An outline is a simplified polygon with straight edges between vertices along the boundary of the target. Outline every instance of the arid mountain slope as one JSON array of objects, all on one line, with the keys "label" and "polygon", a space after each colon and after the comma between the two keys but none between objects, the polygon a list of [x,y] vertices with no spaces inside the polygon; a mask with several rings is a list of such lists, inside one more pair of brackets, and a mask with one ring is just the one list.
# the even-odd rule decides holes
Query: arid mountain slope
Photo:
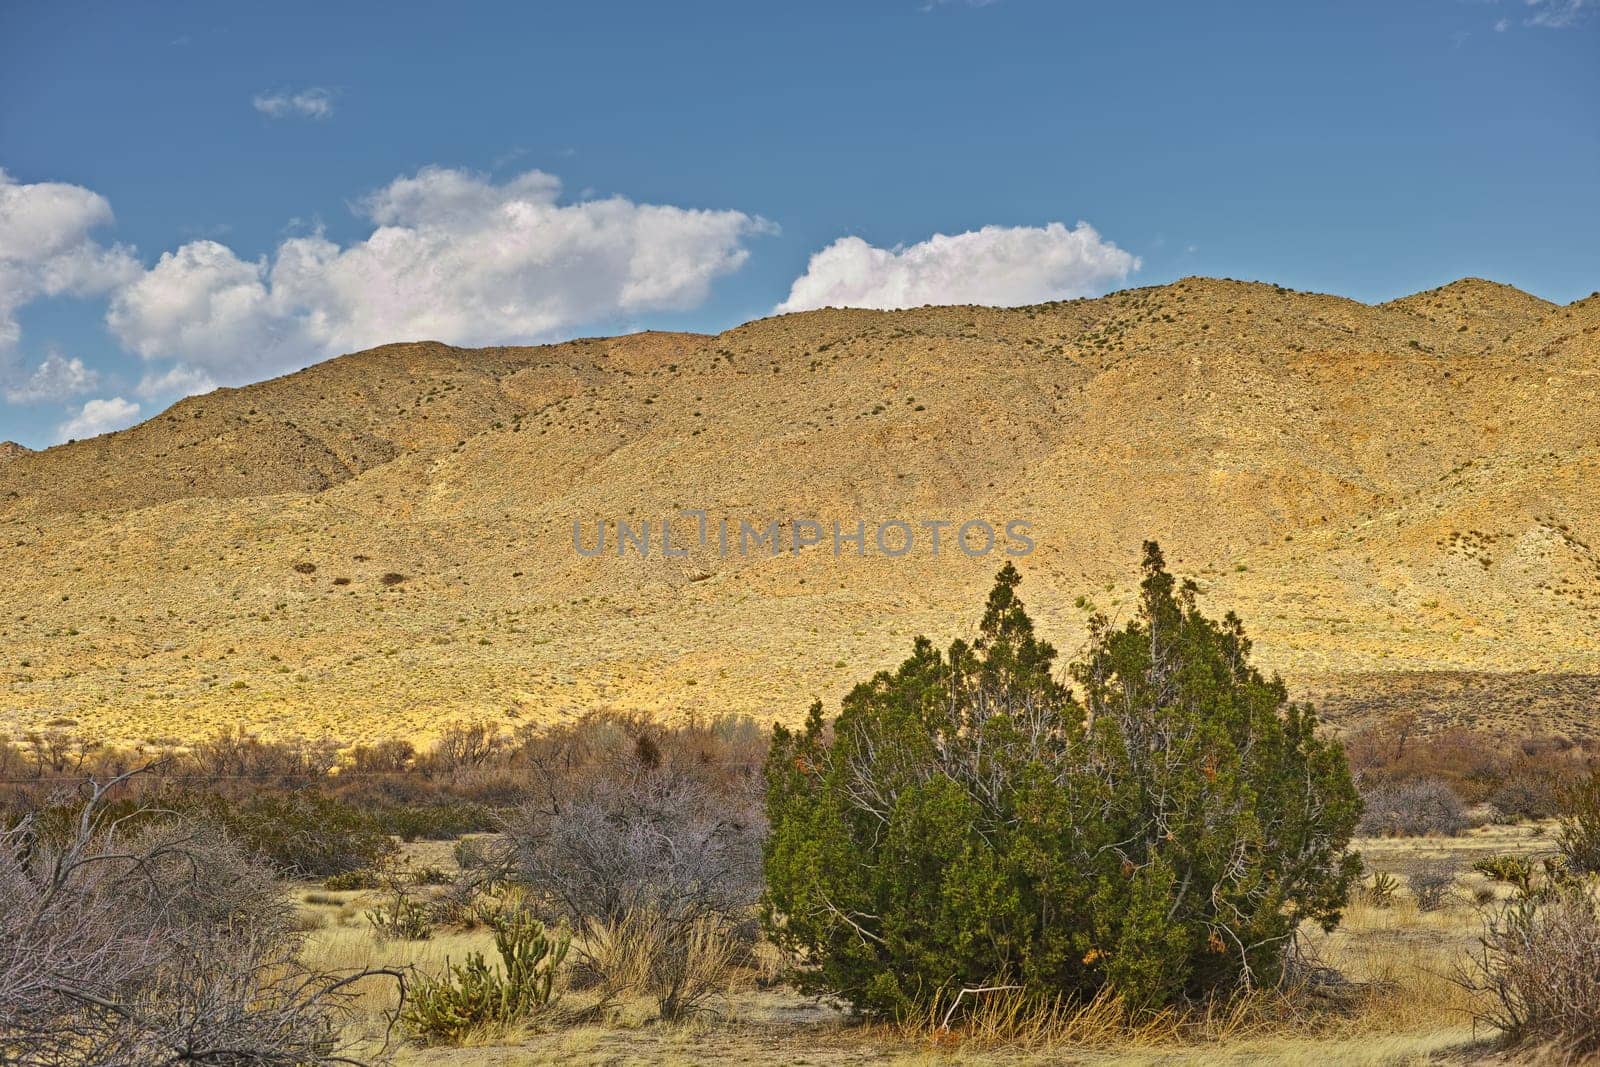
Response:
[{"label": "arid mountain slope", "polygon": [[[0,590],[0,676],[13,730],[66,720],[117,738],[183,737],[238,723],[277,733],[425,734],[452,716],[546,719],[605,704],[667,713],[741,711],[786,720],[900,657],[916,631],[945,640],[967,627],[1003,554],[970,558],[946,542],[892,559],[869,542],[884,520],[1028,521],[1037,549],[1020,563],[1024,594],[1046,634],[1070,654],[1093,610],[1127,614],[1140,540],[1158,537],[1175,568],[1200,580],[1208,604],[1243,615],[1263,661],[1294,678],[1372,677],[1372,672],[1600,671],[1600,494],[1600,296],[1561,308],[1507,287],[1472,279],[1379,306],[1263,285],[1193,278],[1172,285],[1022,309],[828,310],[761,320],[715,336],[647,334],[534,348],[464,350],[423,342],[344,356],[278,380],[190,399],[137,428],[0,463],[0,536],[8,582]],[[687,517],[672,526],[684,557],[576,553],[573,522],[590,548],[600,519],[658,526],[685,508],[761,528],[774,519],[868,524],[868,554],[834,555],[831,536],[798,552],[721,555]]]}]

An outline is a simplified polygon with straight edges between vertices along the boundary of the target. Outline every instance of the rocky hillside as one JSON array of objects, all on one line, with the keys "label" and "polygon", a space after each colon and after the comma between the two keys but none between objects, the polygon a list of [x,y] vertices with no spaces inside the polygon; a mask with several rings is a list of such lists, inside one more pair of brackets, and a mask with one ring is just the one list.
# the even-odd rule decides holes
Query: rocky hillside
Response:
[{"label": "rocky hillside", "polygon": [[[0,537],[8,579],[0,589],[0,710],[13,730],[65,722],[122,739],[181,737],[239,723],[274,733],[425,734],[452,716],[538,721],[599,705],[791,719],[901,656],[917,631],[945,640],[970,626],[1002,554],[971,558],[946,543],[891,558],[870,542],[882,521],[1026,521],[1037,549],[1021,560],[1026,601],[1058,648],[1077,648],[1090,612],[1128,613],[1140,540],[1159,538],[1176,570],[1199,579],[1209,604],[1244,616],[1262,660],[1294,679],[1360,678],[1538,670],[1579,678],[1600,669],[1600,421],[1600,295],[1563,307],[1475,278],[1378,306],[1264,285],[1192,277],[1172,285],[1021,309],[947,307],[898,312],[827,310],[760,320],[714,336],[651,333],[542,347],[466,350],[428,343],[393,345],[328,361],[286,378],[190,399],[132,430],[0,461]],[[693,517],[674,523],[675,556],[594,556],[573,550],[574,520],[591,548],[600,519],[658,526],[685,508],[708,512],[706,544]],[[716,527],[780,520],[785,551],[719,554]],[[834,555],[830,525],[867,523],[868,553]],[[824,543],[791,551],[794,519],[819,521]]]}]

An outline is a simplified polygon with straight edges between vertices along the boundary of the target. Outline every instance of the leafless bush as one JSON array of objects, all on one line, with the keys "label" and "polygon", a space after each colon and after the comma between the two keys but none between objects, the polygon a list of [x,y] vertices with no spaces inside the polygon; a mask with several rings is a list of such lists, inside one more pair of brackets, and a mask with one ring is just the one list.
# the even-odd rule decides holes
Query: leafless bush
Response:
[{"label": "leafless bush", "polygon": [[1418,782],[1380,786],[1364,794],[1365,810],[1357,832],[1367,836],[1420,836],[1429,835],[1454,836],[1464,831],[1470,825],[1461,799],[1450,787],[1440,782],[1429,780]]},{"label": "leafless bush", "polygon": [[63,843],[52,843],[34,832],[28,820],[0,836],[0,1062],[36,1067],[86,1063],[260,1065],[324,1064],[339,1061],[336,1025],[356,981],[372,975],[337,976],[310,971],[299,960],[300,939],[287,904],[266,869],[251,861],[213,828],[171,820],[138,822],[105,817],[105,790],[96,785]]},{"label": "leafless bush", "polygon": [[58,728],[28,733],[22,740],[22,748],[36,775],[50,775],[75,774],[91,763],[101,748],[98,744],[66,730]]},{"label": "leafless bush", "polygon": [[1456,864],[1443,857],[1425,857],[1414,865],[1408,879],[1418,909],[1422,911],[1435,911],[1443,907],[1452,895],[1457,872]]},{"label": "leafless bush", "polygon": [[1515,900],[1486,919],[1485,931],[1463,982],[1471,989],[1491,993],[1496,1005],[1482,1016],[1516,1041],[1552,1045],[1572,1055],[1587,1056],[1600,1050],[1600,907],[1590,891],[1574,887],[1549,895],[1531,895]]},{"label": "leafless bush", "polygon": [[1556,813],[1557,796],[1563,783],[1593,763],[1590,752],[1559,734],[1509,740],[1502,735],[1458,727],[1431,732],[1424,731],[1414,714],[1406,713],[1354,730],[1346,739],[1347,756],[1365,790],[1430,780],[1444,783],[1466,804],[1490,803],[1505,815],[1518,818],[1546,818]]},{"label": "leafless bush", "polygon": [[750,759],[740,730],[697,727],[674,731],[657,730],[637,720],[602,717],[572,731],[548,737],[523,749],[535,785],[532,798],[505,819],[504,828],[512,873],[544,899],[549,910],[570,922],[580,935],[575,946],[582,964],[586,944],[621,934],[649,943],[653,983],[665,1017],[680,1014],[700,998],[697,977],[709,943],[725,938],[749,916],[761,893],[761,849],[764,832],[758,759]]},{"label": "leafless bush", "polygon": [[358,745],[351,752],[349,758],[349,770],[357,774],[397,774],[408,769],[416,754],[411,742],[403,740],[383,740],[370,745]]},{"label": "leafless bush", "polygon": [[482,721],[453,723],[444,729],[435,745],[422,759],[422,765],[431,773],[448,773],[485,764],[503,751],[506,746],[506,739],[495,724]]},{"label": "leafless bush", "polygon": [[195,774],[208,777],[228,777],[260,781],[273,778],[298,779],[326,777],[338,762],[338,744],[330,739],[314,742],[289,741],[269,742],[241,731],[234,733],[223,732],[194,746],[189,760]]},{"label": "leafless bush", "polygon": [[1490,794],[1487,801],[1508,820],[1548,818],[1558,813],[1560,806],[1561,780],[1553,773],[1528,772],[1509,775]]}]

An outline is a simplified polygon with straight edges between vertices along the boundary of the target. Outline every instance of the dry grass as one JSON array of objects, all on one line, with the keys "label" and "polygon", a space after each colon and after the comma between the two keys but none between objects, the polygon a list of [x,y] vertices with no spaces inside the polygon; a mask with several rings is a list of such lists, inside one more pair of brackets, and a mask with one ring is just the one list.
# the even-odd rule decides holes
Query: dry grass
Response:
[{"label": "dry grass", "polygon": [[[857,1025],[838,1009],[784,988],[761,988],[781,966],[765,944],[734,966],[720,950],[708,954],[724,989],[715,1011],[677,1024],[662,1023],[651,989],[648,940],[635,928],[607,929],[582,948],[603,963],[607,988],[562,989],[556,1013],[535,1032],[481,1034],[461,1049],[401,1049],[398,1062],[403,1065],[547,1064],[574,1067],[631,1064],[688,1065],[712,1062],[799,1063],[830,1067],[875,1063],[945,1067],[984,1064],[1249,1064],[1362,1065],[1461,1062],[1493,1055],[1494,1030],[1473,1020],[1490,1004],[1455,980],[1484,927],[1472,899],[1481,889],[1509,892],[1471,869],[1472,860],[1494,854],[1542,855],[1555,849],[1551,824],[1520,827],[1484,827],[1454,839],[1379,839],[1359,841],[1370,867],[1392,871],[1403,881],[1418,864],[1444,858],[1460,871],[1455,891],[1437,911],[1420,911],[1404,889],[1390,908],[1355,902],[1333,934],[1307,930],[1304,946],[1317,963],[1335,969],[1345,981],[1333,987],[1308,986],[1292,994],[1244,997],[1202,1012],[1165,1012],[1129,1023],[1116,1003],[1102,1000],[1084,1007],[1044,1004],[1011,994],[985,995],[959,1025],[945,1031],[942,1010],[911,1026]],[[470,950],[493,951],[488,933],[439,931],[431,941],[378,943],[350,911],[359,893],[342,905],[313,907],[345,921],[311,935],[319,961],[333,966],[412,965],[432,974]],[[375,987],[366,1003],[368,1036],[381,1034],[385,992]]]},{"label": "dry grass", "polygon": [[[623,1003],[646,997],[675,996],[689,1013],[724,997],[732,990],[738,959],[747,954],[721,922],[709,919],[695,921],[679,934],[672,933],[663,921],[646,913],[631,912],[615,922],[597,922],[589,936],[576,943],[574,951],[595,983],[593,990],[604,1003]],[[675,936],[679,944],[668,941]]]}]

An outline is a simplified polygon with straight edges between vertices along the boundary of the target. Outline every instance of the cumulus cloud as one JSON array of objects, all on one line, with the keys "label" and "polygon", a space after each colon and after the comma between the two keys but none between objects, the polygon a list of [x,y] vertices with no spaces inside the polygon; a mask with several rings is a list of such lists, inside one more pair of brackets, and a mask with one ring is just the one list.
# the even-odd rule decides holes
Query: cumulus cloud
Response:
[{"label": "cumulus cloud", "polygon": [[92,231],[113,221],[110,205],[103,197],[87,189],[66,183],[18,183],[0,168],[0,355],[14,347],[22,335],[16,315],[24,305],[42,297],[65,295],[88,296],[103,293],[139,274],[140,266],[130,250],[119,246],[105,247],[89,235]]},{"label": "cumulus cloud", "polygon": [[216,384],[207,373],[178,363],[163,372],[145,374],[134,391],[144,399],[158,398],[180,398],[207,393],[215,389]]},{"label": "cumulus cloud", "polygon": [[58,434],[61,440],[88,438],[127,427],[137,420],[141,406],[118,396],[105,399],[94,399],[86,402],[77,414],[58,426]]},{"label": "cumulus cloud", "polygon": [[252,99],[253,108],[260,113],[272,118],[284,118],[297,117],[315,119],[327,119],[333,115],[333,99],[329,90],[317,87],[296,91],[280,91],[256,94]]},{"label": "cumulus cloud", "polygon": [[14,404],[31,404],[50,401],[57,401],[92,391],[98,386],[100,378],[97,372],[87,367],[79,357],[67,358],[52,351],[32,372],[4,391],[7,402]]},{"label": "cumulus cloud", "polygon": [[831,306],[894,309],[933,304],[974,304],[1016,306],[1087,295],[1103,290],[1139,268],[1139,259],[1102,238],[1094,228],[1081,221],[1072,230],[1057,222],[1043,227],[988,227],[951,236],[937,234],[925,241],[892,249],[878,248],[857,237],[842,237],[812,256],[804,274],[794,281],[788,298],[775,309],[781,313]]},{"label": "cumulus cloud", "polygon": [[275,297],[270,288],[266,262],[241,260],[231,249],[215,241],[201,239],[164,254],[153,267],[114,296],[106,318],[111,329],[125,345],[147,359],[175,358],[231,379],[243,379],[255,371],[273,371],[310,361],[316,353],[305,323],[281,297]]},{"label": "cumulus cloud", "polygon": [[460,170],[429,168],[393,182],[359,204],[375,228],[366,239],[343,247],[318,233],[284,240],[270,259],[246,260],[216,241],[194,241],[164,255],[152,269],[117,293],[108,312],[108,325],[124,344],[148,359],[174,359],[224,385],[297,368],[327,355],[399,340],[433,339],[462,344],[548,340],[583,323],[650,310],[688,308],[704,300],[714,279],[740,268],[748,255],[745,240],[772,228],[766,221],[735,211],[701,210],[637,203],[621,197],[561,203],[559,179],[535,170],[500,183]]}]

